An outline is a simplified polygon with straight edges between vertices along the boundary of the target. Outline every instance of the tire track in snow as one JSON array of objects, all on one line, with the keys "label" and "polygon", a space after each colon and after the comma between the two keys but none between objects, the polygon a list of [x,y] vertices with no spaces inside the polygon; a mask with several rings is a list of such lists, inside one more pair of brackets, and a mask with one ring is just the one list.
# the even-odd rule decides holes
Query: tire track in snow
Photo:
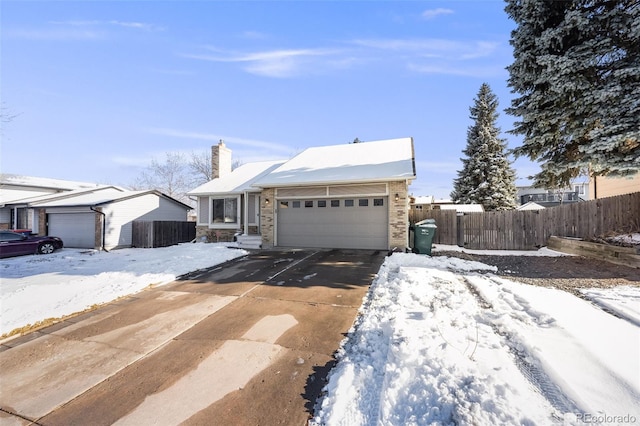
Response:
[{"label": "tire track in snow", "polygon": [[[550,377],[536,364],[540,362],[532,354],[528,354],[518,349],[518,342],[514,341],[514,337],[497,326],[490,319],[486,318],[486,323],[491,326],[495,333],[504,338],[514,359],[516,365],[523,375],[540,393],[553,407],[561,413],[576,413],[580,411],[574,402],[562,392],[562,391]],[[464,283],[468,290],[476,299],[480,307],[486,310],[492,310],[493,306],[479,293],[474,285],[464,276]],[[527,357],[534,358],[535,362],[528,361]]]}]

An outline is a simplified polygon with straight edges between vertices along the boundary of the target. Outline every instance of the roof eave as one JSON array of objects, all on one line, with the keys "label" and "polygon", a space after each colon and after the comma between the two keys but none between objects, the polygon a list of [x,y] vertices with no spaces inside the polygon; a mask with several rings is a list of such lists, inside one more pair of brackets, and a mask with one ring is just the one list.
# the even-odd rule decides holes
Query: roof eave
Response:
[{"label": "roof eave", "polygon": [[411,181],[416,179],[415,175],[411,176],[392,177],[382,178],[358,179],[326,181],[293,182],[295,183],[281,183],[273,182],[257,183],[252,186],[262,189],[267,188],[297,187],[304,186],[315,186],[361,184],[366,183],[380,183],[392,181]]}]

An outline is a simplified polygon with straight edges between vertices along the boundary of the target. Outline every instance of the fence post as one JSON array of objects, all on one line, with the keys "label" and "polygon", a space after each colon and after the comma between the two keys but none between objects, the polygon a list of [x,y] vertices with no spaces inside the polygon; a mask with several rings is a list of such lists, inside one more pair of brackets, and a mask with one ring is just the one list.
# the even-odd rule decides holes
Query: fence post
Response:
[{"label": "fence post", "polygon": [[464,247],[464,237],[465,233],[464,228],[464,213],[457,213],[456,218],[456,225],[457,241],[457,245],[460,247]]}]

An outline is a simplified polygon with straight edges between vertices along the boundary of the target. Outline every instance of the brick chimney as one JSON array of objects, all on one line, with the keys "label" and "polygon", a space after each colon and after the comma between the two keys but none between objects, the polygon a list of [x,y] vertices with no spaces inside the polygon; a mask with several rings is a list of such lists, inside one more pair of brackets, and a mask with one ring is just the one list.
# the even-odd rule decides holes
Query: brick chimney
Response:
[{"label": "brick chimney", "polygon": [[232,151],[226,147],[223,140],[220,140],[219,144],[212,146],[211,150],[212,172],[212,177],[213,179],[221,177],[230,173],[232,166]]}]

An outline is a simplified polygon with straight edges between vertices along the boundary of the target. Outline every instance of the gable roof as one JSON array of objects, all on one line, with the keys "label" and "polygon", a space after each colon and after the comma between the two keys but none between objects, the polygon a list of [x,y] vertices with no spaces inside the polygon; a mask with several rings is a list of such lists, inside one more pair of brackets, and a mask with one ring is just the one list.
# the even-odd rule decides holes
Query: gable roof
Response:
[{"label": "gable roof", "polygon": [[115,186],[109,186],[87,190],[79,190],[39,197],[28,202],[29,207],[93,207],[121,201],[150,194],[167,199],[183,207],[187,210],[191,210],[191,207],[183,203],[156,190],[129,191]]},{"label": "gable roof", "polygon": [[454,210],[459,213],[465,213],[484,212],[484,208],[482,204],[443,204],[439,206],[440,210]]},{"label": "gable roof", "polygon": [[87,190],[108,186],[92,183],[80,182],[27,176],[12,174],[0,173],[0,205],[23,203],[28,202],[29,199],[36,197],[63,193],[83,189]]},{"label": "gable roof", "polygon": [[382,181],[416,179],[413,143],[413,138],[394,139],[308,148],[263,177],[255,181],[253,185],[259,188],[322,184],[358,183]]},{"label": "gable roof", "polygon": [[545,207],[539,204],[532,201],[530,201],[526,203],[517,207],[516,209],[521,211],[528,210],[538,210],[545,209]]},{"label": "gable roof", "polygon": [[241,193],[247,191],[254,191],[257,189],[252,186],[254,182],[268,174],[283,164],[286,160],[280,160],[276,161],[271,161],[255,162],[244,164],[236,168],[229,174],[210,181],[188,192],[189,195],[202,195],[222,193]]}]

